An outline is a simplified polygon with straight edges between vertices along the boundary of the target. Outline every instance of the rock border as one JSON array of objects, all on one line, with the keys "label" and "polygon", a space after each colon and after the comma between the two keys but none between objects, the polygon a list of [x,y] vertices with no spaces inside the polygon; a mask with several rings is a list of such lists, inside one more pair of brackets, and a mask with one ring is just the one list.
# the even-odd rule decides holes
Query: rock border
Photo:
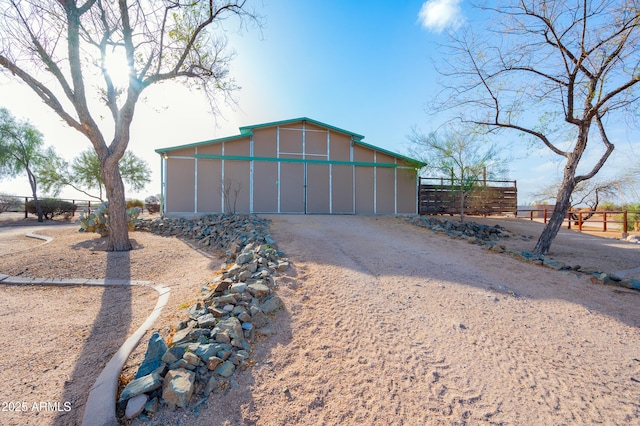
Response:
[{"label": "rock border", "polygon": [[251,358],[252,348],[258,337],[274,334],[270,324],[276,311],[282,307],[282,301],[275,292],[277,285],[275,277],[289,268],[290,262],[276,246],[268,231],[269,220],[246,214],[209,214],[194,219],[176,218],[162,218],[141,221],[135,229],[167,236],[176,236],[193,241],[198,248],[215,250],[224,254],[220,272],[201,289],[201,298],[187,310],[188,317],[175,326],[174,332],[165,339],[157,332],[150,337],[145,355],[133,380],[123,388],[116,406],[117,417],[126,422],[137,417],[148,418],[156,414],[162,407],[198,409],[213,392],[226,392],[234,382],[231,377],[238,370],[248,368],[255,362]]},{"label": "rock border", "polygon": [[[470,244],[478,245],[490,252],[504,254],[521,261],[538,265],[560,271],[571,271],[584,274],[591,275],[591,281],[597,284],[612,285],[640,291],[640,280],[621,277],[615,274],[600,271],[594,268],[577,265],[569,265],[563,262],[544,255],[539,255],[526,251],[515,252],[507,250],[505,246],[498,243],[500,239],[513,237],[505,228],[499,225],[492,226],[480,224],[472,221],[461,222],[430,216],[418,216],[409,219],[409,222],[416,226],[429,229],[434,233],[454,239],[465,240]],[[531,236],[519,236],[525,239],[531,239]]]}]

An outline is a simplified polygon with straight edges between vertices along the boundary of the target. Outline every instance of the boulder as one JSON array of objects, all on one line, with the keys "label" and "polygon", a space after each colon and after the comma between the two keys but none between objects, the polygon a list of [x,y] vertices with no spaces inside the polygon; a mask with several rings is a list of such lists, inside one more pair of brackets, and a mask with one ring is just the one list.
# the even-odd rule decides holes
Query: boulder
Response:
[{"label": "boulder", "polygon": [[163,364],[162,357],[167,350],[168,349],[166,343],[162,337],[156,332],[150,337],[144,359],[137,372],[134,378],[136,379],[147,375],[157,370]]},{"label": "boulder", "polygon": [[195,373],[184,369],[179,369],[175,370],[170,370],[165,377],[162,392],[162,397],[167,404],[172,408],[179,407],[183,408],[187,406],[193,393],[195,380]]},{"label": "boulder", "polygon": [[125,417],[128,419],[132,419],[136,417],[142,413],[149,399],[148,395],[142,394],[128,400],[125,411]]},{"label": "boulder", "polygon": [[159,373],[155,372],[150,374],[136,379],[127,384],[123,390],[120,397],[120,401],[124,401],[139,395],[150,392],[160,387],[162,383]]}]

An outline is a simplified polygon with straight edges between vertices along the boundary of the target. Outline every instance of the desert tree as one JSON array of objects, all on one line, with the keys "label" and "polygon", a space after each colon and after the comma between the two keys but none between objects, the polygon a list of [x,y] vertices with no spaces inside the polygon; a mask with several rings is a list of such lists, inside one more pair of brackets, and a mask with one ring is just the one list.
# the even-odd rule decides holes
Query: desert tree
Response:
[{"label": "desert tree", "polygon": [[[68,186],[92,198],[104,201],[105,187],[101,171],[100,162],[95,150],[90,149],[82,152],[69,163],[56,155],[50,157],[48,161],[41,165],[38,169],[38,174],[41,188],[47,193],[57,196],[64,187]],[[123,182],[128,185],[130,190],[140,192],[150,181],[151,172],[146,161],[138,157],[130,151],[126,151],[118,164]]]},{"label": "desert tree", "polygon": [[[229,65],[232,55],[226,48],[225,32],[234,24],[238,29],[248,22],[257,22],[256,16],[249,8],[246,0],[181,1],[177,0],[44,0],[40,1],[7,0],[0,2],[0,70],[4,69],[6,76],[20,80],[36,93],[65,123],[85,136],[91,143],[98,156],[110,210],[108,250],[123,251],[131,249],[127,226],[124,186],[119,165],[130,141],[130,131],[137,104],[144,90],[153,85],[171,80],[183,82],[207,95],[215,111],[215,99],[228,95],[237,88],[229,73]],[[116,68],[111,63],[121,57],[126,77],[118,82]]]},{"label": "desert tree", "polygon": [[43,135],[31,124],[27,121],[18,121],[6,108],[0,108],[0,177],[15,177],[23,173],[27,174],[37,212],[39,222],[43,222],[43,213],[37,196],[38,179],[36,175],[36,168],[47,161],[47,151],[43,149]]},{"label": "desert tree", "polygon": [[452,187],[458,188],[460,220],[464,220],[466,197],[474,191],[478,190],[484,181],[503,177],[507,174],[507,162],[498,146],[488,142],[471,126],[458,125],[460,126],[449,126],[447,130],[435,131],[425,134],[414,128],[408,137],[410,145],[409,149],[414,157],[419,159],[427,165],[420,174],[431,177],[439,177],[449,179]]},{"label": "desert tree", "polygon": [[439,69],[446,83],[440,95],[438,110],[454,111],[464,121],[483,126],[490,132],[510,131],[512,136],[523,135],[536,144],[541,144],[564,161],[563,177],[557,193],[553,214],[538,240],[533,252],[547,254],[571,204],[571,195],[578,184],[594,177],[601,169],[615,148],[610,136],[611,127],[619,125],[637,104],[638,93],[634,91],[640,78],[640,3],[636,0],[574,0],[564,1],[542,0],[506,0],[479,6],[483,17],[494,17],[485,22],[490,26],[479,31],[477,25],[451,35],[449,47],[452,56],[445,59]]}]

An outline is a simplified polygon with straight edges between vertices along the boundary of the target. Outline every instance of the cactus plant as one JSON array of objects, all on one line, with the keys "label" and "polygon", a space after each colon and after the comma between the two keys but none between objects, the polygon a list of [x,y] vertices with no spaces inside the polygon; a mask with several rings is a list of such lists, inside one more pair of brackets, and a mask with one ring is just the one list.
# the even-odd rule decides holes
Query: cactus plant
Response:
[{"label": "cactus plant", "polygon": [[[88,232],[94,232],[100,234],[102,238],[108,235],[108,201],[102,203],[94,212],[86,214],[83,212],[80,216],[80,226],[83,231]],[[139,216],[142,210],[138,207],[133,207],[126,210],[128,226],[128,230],[134,230],[136,225],[139,221]]]}]

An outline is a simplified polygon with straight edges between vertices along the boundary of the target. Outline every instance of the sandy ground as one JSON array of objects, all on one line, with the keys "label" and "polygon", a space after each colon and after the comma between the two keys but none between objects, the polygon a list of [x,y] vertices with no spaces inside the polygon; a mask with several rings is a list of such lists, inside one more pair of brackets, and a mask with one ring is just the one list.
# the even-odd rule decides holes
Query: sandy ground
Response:
[{"label": "sandy ground", "polygon": [[[414,227],[401,218],[381,217],[271,215],[273,235],[295,266],[276,280],[285,306],[274,318],[276,334],[255,344],[253,367],[235,374],[229,391],[213,395],[195,410],[162,411],[151,421],[135,420],[133,424],[244,424],[273,425],[300,424],[634,424],[640,416],[640,292],[593,284],[588,277],[534,266]],[[138,316],[151,306],[141,295],[108,296],[87,293],[87,288],[47,295],[48,290],[0,286],[0,311],[17,324],[37,324],[36,333],[27,326],[6,328],[1,334],[0,381],[14,380],[15,386],[2,388],[0,400],[63,401],[72,393],[64,374],[71,375],[71,383],[81,381],[80,373],[98,375],[100,362],[106,362],[108,350],[88,369],[75,360],[99,342],[117,341],[137,327]],[[183,304],[195,300],[201,286],[217,269],[221,260],[192,248],[178,240],[139,233],[131,234],[138,247],[125,258],[110,260],[98,237],[62,227],[46,231],[56,238],[54,242],[0,258],[0,272],[25,275],[103,277],[109,274],[120,276],[123,261],[130,276],[171,285],[171,299],[156,328],[166,335],[171,324],[184,317]],[[640,266],[640,246],[572,233],[561,233],[550,254],[561,260],[600,267],[609,272],[634,270]],[[50,413],[0,413],[0,424],[56,424]],[[130,305],[123,327],[110,336],[108,329],[97,338],[95,316],[113,315]],[[535,224],[500,218],[501,223],[518,235],[536,234]],[[72,424],[82,418],[82,388],[73,388],[78,401],[62,423]],[[506,245],[531,249],[536,241],[513,237]],[[50,365],[39,369],[32,349],[36,343]],[[131,362],[130,373],[144,349],[138,349]],[[78,342],[67,343],[72,332],[80,333]],[[73,306],[77,307],[71,321],[65,320]],[[53,299],[62,309],[48,309]]]}]

